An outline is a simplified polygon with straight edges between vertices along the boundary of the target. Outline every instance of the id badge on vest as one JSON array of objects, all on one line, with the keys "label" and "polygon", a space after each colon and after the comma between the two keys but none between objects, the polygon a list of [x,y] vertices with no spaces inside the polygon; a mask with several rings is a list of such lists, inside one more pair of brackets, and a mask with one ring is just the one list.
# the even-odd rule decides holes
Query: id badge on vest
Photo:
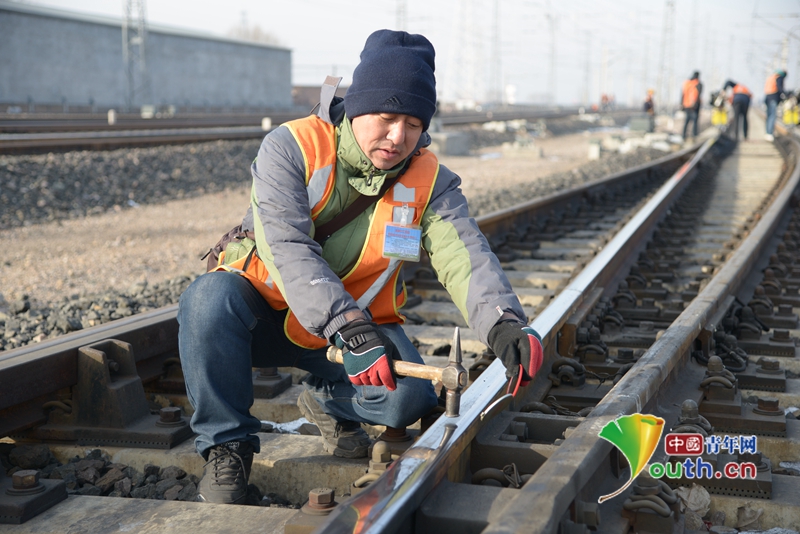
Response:
[{"label": "id badge on vest", "polygon": [[421,236],[422,230],[420,226],[410,224],[413,219],[412,209],[405,204],[401,207],[393,208],[397,211],[399,211],[399,220],[395,221],[398,217],[393,217],[393,222],[387,222],[384,227],[384,241],[382,255],[383,257],[416,262],[420,260],[420,254]]}]

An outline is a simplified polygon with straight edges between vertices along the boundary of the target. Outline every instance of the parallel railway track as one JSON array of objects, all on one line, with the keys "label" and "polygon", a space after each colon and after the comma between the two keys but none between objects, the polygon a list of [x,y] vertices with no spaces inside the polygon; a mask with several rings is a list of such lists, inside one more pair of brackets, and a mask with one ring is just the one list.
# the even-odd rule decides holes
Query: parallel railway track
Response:
[{"label": "parallel railway track", "polygon": [[[141,119],[129,117],[112,125],[101,119],[0,119],[0,154],[33,153],[63,150],[98,150],[137,146],[151,146],[222,140],[263,138],[265,132],[262,126],[262,116],[219,116],[208,115],[189,118]],[[449,126],[485,123],[491,121],[555,119],[577,115],[578,109],[524,109],[519,109],[478,112],[455,112],[442,114],[440,118],[443,125]],[[302,117],[305,113],[277,112],[268,114],[273,128],[287,121]],[[620,112],[619,116],[627,116],[629,112]]]},{"label": "parallel railway track", "polygon": [[[741,375],[739,386],[700,388],[706,369],[697,364],[718,353],[735,369],[742,364],[719,334],[730,326],[732,335],[745,330],[747,303],[772,332],[741,339],[753,361],[770,348],[795,344],[764,341],[777,328],[792,340],[797,318],[791,311],[795,238],[790,202],[798,182],[797,142],[785,141],[780,155],[770,144],[742,144],[726,159],[732,144],[722,137],[603,181],[480,218],[478,222],[506,267],[537,331],[544,336],[546,363],[534,382],[513,398],[507,395],[503,365],[481,355],[484,347],[464,329],[462,348],[477,355],[464,364],[474,366],[471,384],[462,395],[459,417],[439,417],[425,427],[405,453],[394,443],[387,444],[397,458],[366,487],[353,490],[350,484],[364,472],[365,463],[320,457],[318,437],[264,434],[252,479],[300,503],[314,486],[331,486],[339,494],[354,493],[327,515],[310,515],[282,509],[169,503],[169,509],[189,525],[192,518],[235,517],[239,528],[269,524],[272,531],[309,532],[316,527],[325,532],[549,532],[628,532],[631,524],[654,529],[676,528],[688,520],[670,501],[671,490],[660,489],[668,506],[636,511],[628,494],[597,505],[597,498],[622,486],[630,473],[616,449],[597,435],[605,424],[625,414],[646,413],[665,418],[667,428],[676,426],[682,403],[693,400],[714,427],[759,437],[759,450],[776,465],[781,461],[797,461],[797,428],[782,416],[760,415],[745,403],[735,417],[714,411],[722,397],[730,405],[763,386],[780,397],[781,406],[793,403],[793,379],[760,381]],[[148,389],[186,408],[175,371],[177,325],[174,305],[0,355],[0,409],[0,436],[43,437],[54,423],[41,406],[64,401],[71,394],[74,408],[80,401],[79,348],[92,344],[119,360],[107,338],[131,343],[136,374]],[[460,318],[422,267],[406,276],[421,301],[407,311],[416,323],[405,328],[430,353],[444,353]],[[119,524],[149,516],[152,524],[164,509],[148,501],[73,497],[10,532],[31,532],[40,525],[93,513],[98,521]],[[760,496],[774,525],[800,514],[786,503],[796,485],[791,477],[771,474],[769,482],[713,487],[715,506],[736,516],[737,496],[717,497],[716,493]],[[59,453],[65,459],[100,438],[117,461],[135,466],[138,452],[123,445],[136,431],[91,437],[85,428],[60,433],[80,443]],[[271,400],[258,399],[253,412],[263,419],[278,422],[291,420],[292,388]],[[174,446],[165,437],[156,456],[198,475],[199,459],[187,443]],[[771,276],[762,287],[788,308],[767,301],[757,286],[764,282],[762,270],[771,263]],[[792,348],[781,360],[784,369],[799,371]],[[470,484],[479,472],[501,486]],[[755,406],[763,412],[775,411],[767,400]],[[444,365],[441,357],[427,356],[428,362]],[[757,375],[752,361],[742,373]],[[661,446],[653,461],[665,461]]]}]

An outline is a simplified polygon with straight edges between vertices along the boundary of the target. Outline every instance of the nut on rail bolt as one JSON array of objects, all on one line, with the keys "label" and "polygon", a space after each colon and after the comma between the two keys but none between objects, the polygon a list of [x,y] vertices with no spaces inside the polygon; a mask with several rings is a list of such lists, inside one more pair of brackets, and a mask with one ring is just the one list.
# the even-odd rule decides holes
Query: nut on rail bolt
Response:
[{"label": "nut on rail bolt", "polygon": [[13,489],[22,490],[31,489],[35,487],[39,484],[39,472],[36,470],[22,470],[15,472],[12,476]]},{"label": "nut on rail bolt", "polygon": [[45,491],[46,487],[39,482],[40,475],[38,470],[20,470],[12,474],[12,487],[6,490],[6,494],[10,496],[25,496],[40,493]]},{"label": "nut on rail bolt", "polygon": [[159,419],[156,423],[157,426],[168,427],[185,425],[186,423],[183,419],[181,414],[182,412],[180,407],[164,407],[159,410]]},{"label": "nut on rail bolt", "polygon": [[335,491],[331,488],[322,487],[309,490],[309,500],[301,509],[302,512],[310,515],[328,515],[338,504],[335,500]]}]

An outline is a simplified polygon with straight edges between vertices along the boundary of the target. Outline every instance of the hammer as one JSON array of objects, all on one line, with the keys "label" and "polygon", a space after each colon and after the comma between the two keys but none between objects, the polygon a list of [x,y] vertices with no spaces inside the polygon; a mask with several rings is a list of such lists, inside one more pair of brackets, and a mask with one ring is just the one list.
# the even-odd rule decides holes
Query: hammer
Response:
[{"label": "hammer", "polygon": [[[446,392],[445,416],[450,417],[459,417],[461,391],[467,386],[468,374],[462,363],[462,358],[460,336],[460,330],[456,326],[447,367],[442,368],[398,360],[389,360],[395,375],[413,377],[430,380],[441,381]],[[330,346],[327,352],[328,360],[335,363],[343,364],[343,351],[335,346]]]}]

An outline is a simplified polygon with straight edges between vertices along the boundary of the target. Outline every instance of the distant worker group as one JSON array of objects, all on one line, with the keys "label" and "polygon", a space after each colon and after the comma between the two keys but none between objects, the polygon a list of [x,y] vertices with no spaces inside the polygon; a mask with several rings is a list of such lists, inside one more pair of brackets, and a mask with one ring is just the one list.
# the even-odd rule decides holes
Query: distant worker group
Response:
[{"label": "distant worker group", "polygon": [[[727,114],[726,103],[730,106],[733,116],[731,134],[737,141],[741,132],[744,141],[748,139],[748,120],[747,115],[754,95],[746,86],[728,78],[721,90],[711,93],[709,102],[712,109],[712,124],[716,126],[727,126]],[[784,69],[778,69],[768,76],[764,88],[766,111],[766,129],[765,140],[774,141],[774,130],[779,107],[783,104],[783,123],[792,127],[800,122],[800,92],[796,94],[784,89],[784,81],[787,74]],[[698,125],[703,89],[699,71],[694,71],[689,79],[683,82],[680,100],[680,106],[685,115],[682,133],[683,139],[698,137]],[[643,112],[654,121],[655,114],[654,89],[648,89],[642,108]]]}]

